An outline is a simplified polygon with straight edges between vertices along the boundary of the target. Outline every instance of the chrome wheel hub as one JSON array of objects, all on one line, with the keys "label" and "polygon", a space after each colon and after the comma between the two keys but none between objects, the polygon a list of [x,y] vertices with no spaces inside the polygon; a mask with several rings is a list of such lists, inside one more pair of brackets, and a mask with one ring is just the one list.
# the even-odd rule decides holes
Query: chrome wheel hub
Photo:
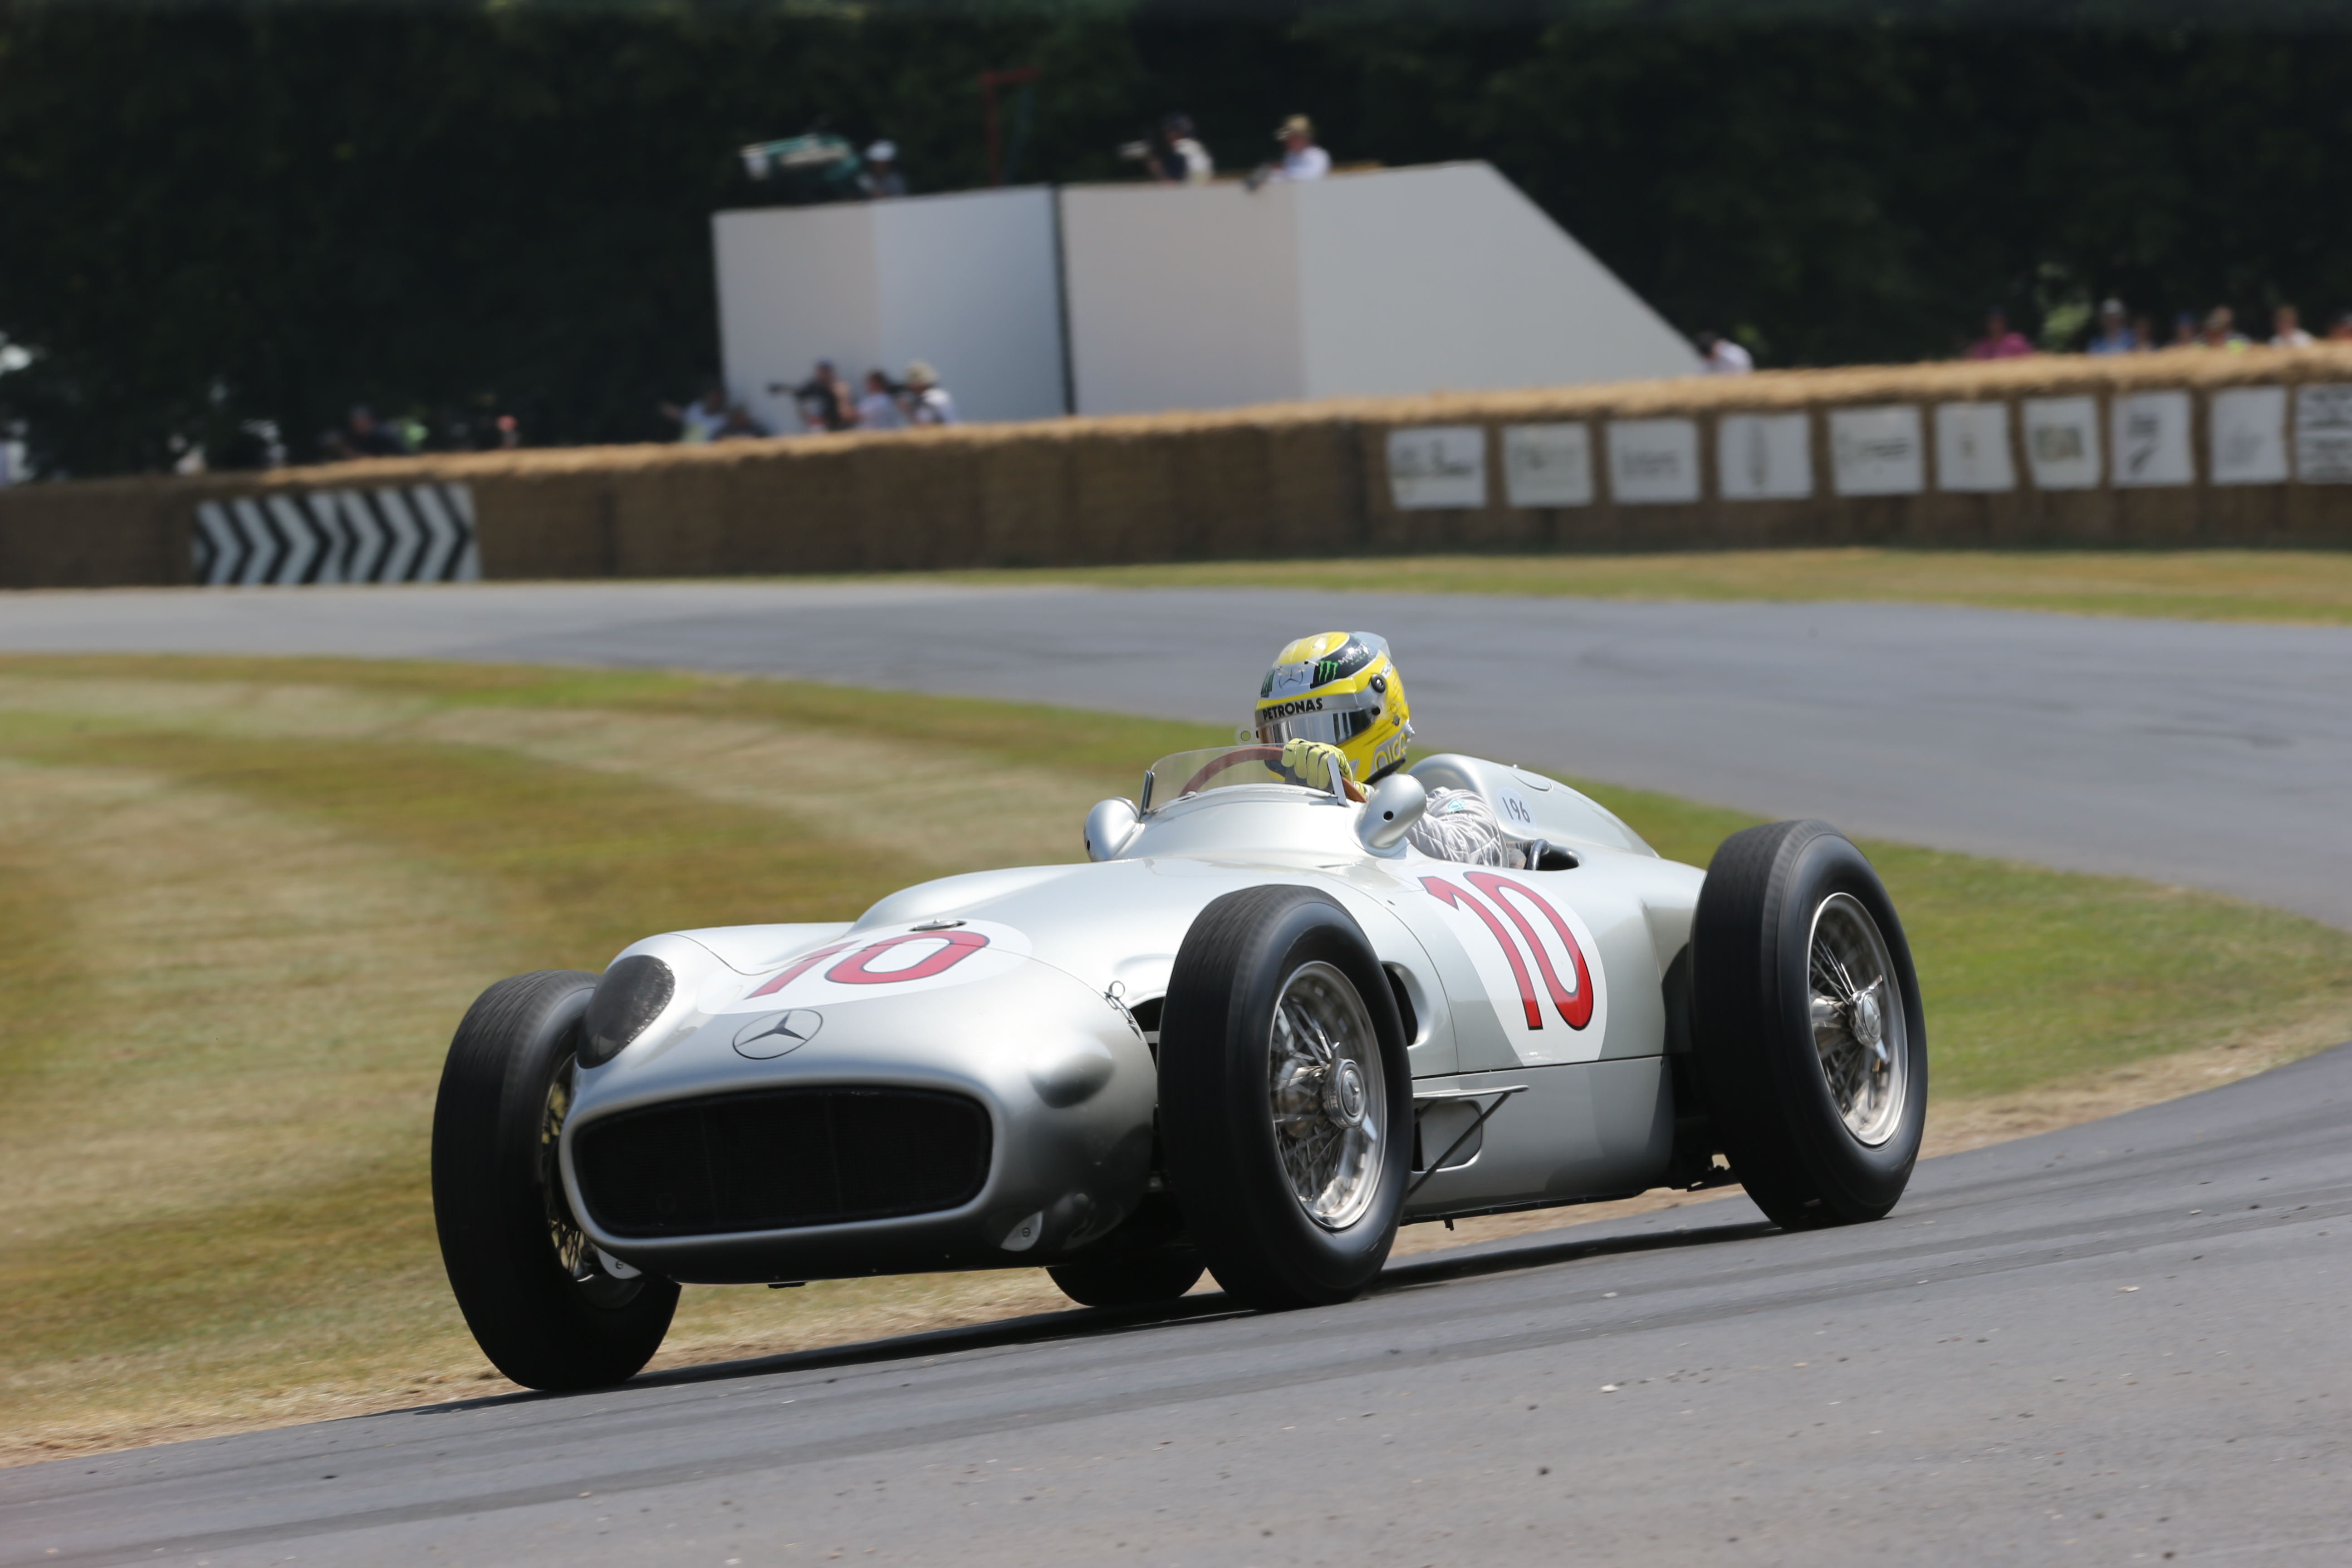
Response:
[{"label": "chrome wheel hub", "polygon": [[559,1066],[550,1084],[541,1121],[537,1172],[551,1247],[559,1266],[593,1305],[609,1308],[625,1304],[642,1287],[635,1269],[625,1279],[606,1270],[600,1249],[592,1245],[573,1214],[562,1181],[559,1159],[560,1136],[571,1108],[574,1074],[574,1060],[568,1056]]},{"label": "chrome wheel hub", "polygon": [[1865,907],[1848,894],[1834,894],[1815,911],[1809,946],[1811,1030],[1818,1061],[1831,1099],[1848,1131],[1861,1143],[1875,1147],[1890,1138],[1902,1119],[1907,1097],[1907,1040],[1904,1009],[1885,939]]},{"label": "chrome wheel hub", "polygon": [[1362,1218],[1376,1196],[1386,1124],[1384,1087],[1378,1044],[1368,1012],[1348,978],[1328,963],[1304,964],[1289,977],[1275,1006],[1268,1060],[1269,1106],[1279,1158],[1295,1196],[1308,1217],[1328,1229],[1342,1229]]}]

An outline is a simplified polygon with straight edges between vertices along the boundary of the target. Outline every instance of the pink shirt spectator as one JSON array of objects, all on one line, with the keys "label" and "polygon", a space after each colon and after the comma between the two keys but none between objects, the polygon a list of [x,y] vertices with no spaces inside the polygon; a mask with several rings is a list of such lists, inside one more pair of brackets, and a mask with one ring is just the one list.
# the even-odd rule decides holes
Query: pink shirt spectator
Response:
[{"label": "pink shirt spectator", "polygon": [[1970,360],[1988,360],[2029,356],[2035,352],[2031,342],[2023,335],[2013,331],[2009,331],[1996,336],[1990,334],[1971,344],[1967,352]]},{"label": "pink shirt spectator", "polygon": [[1986,312],[1984,335],[1970,345],[1966,356],[1972,360],[1990,360],[2028,356],[2035,353],[2032,343],[2023,335],[2010,329],[2004,312],[1998,308]]}]

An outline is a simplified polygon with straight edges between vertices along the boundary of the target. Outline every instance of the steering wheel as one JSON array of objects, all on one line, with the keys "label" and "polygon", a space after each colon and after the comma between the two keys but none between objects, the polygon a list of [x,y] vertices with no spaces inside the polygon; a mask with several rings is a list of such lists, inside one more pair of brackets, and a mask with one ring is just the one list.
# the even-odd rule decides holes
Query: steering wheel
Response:
[{"label": "steering wheel", "polygon": [[1254,745],[1237,748],[1212,760],[1192,777],[1178,793],[1180,797],[1197,792],[1207,780],[1230,768],[1249,762],[1278,762],[1282,754],[1283,747],[1269,745]]},{"label": "steering wheel", "polygon": [[[1207,780],[1234,766],[1252,762],[1279,763],[1285,748],[1276,745],[1253,745],[1236,748],[1210,762],[1192,776],[1177,794],[1179,798],[1197,792]],[[1352,802],[1361,803],[1365,798],[1362,788],[1350,778],[1341,777],[1341,787],[1346,798]]]}]

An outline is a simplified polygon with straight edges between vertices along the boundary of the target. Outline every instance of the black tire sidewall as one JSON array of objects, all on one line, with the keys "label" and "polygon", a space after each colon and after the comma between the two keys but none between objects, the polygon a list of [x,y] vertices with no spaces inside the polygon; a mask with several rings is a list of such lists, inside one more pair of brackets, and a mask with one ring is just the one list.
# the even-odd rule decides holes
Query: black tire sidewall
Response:
[{"label": "black tire sidewall", "polygon": [[[1205,909],[1181,949],[1161,1024],[1162,1123],[1170,1173],[1192,1239],[1223,1289],[1255,1306],[1283,1308],[1335,1302],[1354,1297],[1377,1275],[1391,1251],[1410,1173],[1412,1085],[1401,1018],[1377,956],[1352,917],[1329,896],[1305,887],[1268,887],[1226,895]],[[1265,1090],[1274,1009],[1286,982],[1301,966],[1327,963],[1347,978],[1364,1005],[1379,1044],[1387,1129],[1378,1189],[1365,1215],[1345,1229],[1330,1230],[1309,1218],[1294,1196],[1276,1149]]]},{"label": "black tire sidewall", "polygon": [[[1736,1173],[1768,1215],[1789,1226],[1881,1218],[1899,1200],[1918,1158],[1927,1093],[1927,1031],[1916,973],[1901,922],[1875,871],[1852,841],[1825,824],[1798,821],[1749,830],[1727,841],[1710,869],[1694,933],[1697,1047],[1711,1113]],[[1846,1129],[1818,1064],[1811,1022],[1810,945],[1816,911],[1839,893],[1850,896],[1870,915],[1887,948],[1892,980],[1900,992],[1905,1029],[1906,1098],[1900,1120],[1883,1143],[1864,1145]]]},{"label": "black tire sidewall", "polygon": [[[1788,1052],[1780,1064],[1780,1100],[1822,1201],[1845,1219],[1876,1218],[1892,1209],[1905,1189],[1919,1153],[1927,1094],[1926,1029],[1908,949],[1890,900],[1864,856],[1843,835],[1824,834],[1808,838],[1796,851],[1777,915],[1780,928],[1777,944],[1779,1032],[1803,1048]],[[1814,1054],[1811,1013],[1810,948],[1815,911],[1838,893],[1851,896],[1867,911],[1886,944],[1895,982],[1902,994],[1906,1057],[1905,1102],[1897,1126],[1880,1145],[1864,1145],[1845,1127]]]},{"label": "black tire sidewall", "polygon": [[452,1041],[436,1102],[431,1156],[436,1225],[451,1288],[478,1342],[496,1367],[517,1383],[542,1389],[593,1387],[625,1380],[644,1366],[665,1335],[679,1293],[674,1282],[647,1275],[627,1301],[608,1307],[593,1304],[565,1273],[550,1241],[538,1163],[541,1123],[555,1072],[572,1053],[597,977],[578,972],[548,971],[513,977],[489,987],[469,1010]]}]

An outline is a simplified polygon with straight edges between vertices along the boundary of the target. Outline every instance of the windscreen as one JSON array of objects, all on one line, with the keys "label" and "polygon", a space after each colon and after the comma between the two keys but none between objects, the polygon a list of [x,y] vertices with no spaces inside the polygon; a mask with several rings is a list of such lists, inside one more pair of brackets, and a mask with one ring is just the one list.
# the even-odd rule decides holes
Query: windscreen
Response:
[{"label": "windscreen", "polygon": [[1144,809],[1150,810],[1188,795],[1247,785],[1289,786],[1326,793],[1329,786],[1318,760],[1309,759],[1318,775],[1307,779],[1282,769],[1283,746],[1276,744],[1243,744],[1182,752],[1160,759],[1149,772]]}]

